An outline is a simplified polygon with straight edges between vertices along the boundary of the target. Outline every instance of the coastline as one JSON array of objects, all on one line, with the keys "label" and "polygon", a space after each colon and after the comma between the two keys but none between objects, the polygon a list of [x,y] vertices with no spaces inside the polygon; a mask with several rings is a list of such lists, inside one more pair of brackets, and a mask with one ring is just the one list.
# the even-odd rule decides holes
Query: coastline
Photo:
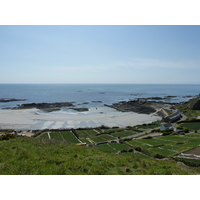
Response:
[{"label": "coastline", "polygon": [[69,112],[63,111],[57,111],[49,113],[41,112],[41,110],[35,108],[31,109],[7,110],[0,110],[0,129],[30,130],[55,129],[65,129],[70,128],[68,129],[75,128],[73,129],[82,128],[94,128],[99,127],[103,125],[108,127],[112,127],[116,126],[121,127],[132,126],[140,124],[149,123],[162,119],[156,113],[148,114],[140,114],[133,112],[124,112],[116,111],[115,109],[107,107],[101,107],[95,108],[93,107],[88,110],[90,111],[81,112],[67,111]]}]

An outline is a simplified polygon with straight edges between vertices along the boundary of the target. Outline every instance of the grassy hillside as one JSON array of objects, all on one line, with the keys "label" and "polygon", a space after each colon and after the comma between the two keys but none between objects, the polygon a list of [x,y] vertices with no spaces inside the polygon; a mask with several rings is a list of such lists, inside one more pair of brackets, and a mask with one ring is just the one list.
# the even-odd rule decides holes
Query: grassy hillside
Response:
[{"label": "grassy hillside", "polygon": [[195,98],[194,98],[185,103],[182,104],[177,106],[178,109],[190,119],[197,118],[199,115],[200,117],[200,110],[195,110],[193,109],[195,104],[197,104],[198,100],[199,102],[199,97]]},{"label": "grassy hillside", "polygon": [[37,175],[54,174],[60,175],[65,174],[110,174],[108,175],[117,174],[188,174],[200,174],[200,167],[192,168],[179,163],[174,161],[139,158],[133,154],[125,156],[114,153],[109,153],[103,152],[95,148],[83,146],[78,146],[64,142],[52,140],[21,137],[18,137],[7,140],[0,141],[0,174],[33,174]]}]

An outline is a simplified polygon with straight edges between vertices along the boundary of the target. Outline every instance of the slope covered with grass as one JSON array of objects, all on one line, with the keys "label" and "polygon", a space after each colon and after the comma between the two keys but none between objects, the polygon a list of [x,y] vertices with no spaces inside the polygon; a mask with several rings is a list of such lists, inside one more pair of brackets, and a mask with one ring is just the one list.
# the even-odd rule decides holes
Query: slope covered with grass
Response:
[{"label": "slope covered with grass", "polygon": [[199,105],[200,99],[200,97],[198,97],[196,98],[190,99],[189,101],[179,105],[177,107],[180,111],[188,117],[188,119],[198,118],[196,117],[200,116],[200,109],[197,109],[200,107],[196,105]]},{"label": "slope covered with grass", "polygon": [[82,146],[77,146],[73,144],[51,140],[39,139],[22,137],[18,137],[8,140],[0,141],[0,174],[33,174],[37,175],[54,174],[60,175],[67,174],[98,174],[96,175],[105,174],[111,175],[114,174],[183,174],[196,174],[200,172],[200,168],[192,168],[176,162],[174,161],[159,160],[153,159],[138,158],[133,155],[128,156],[124,156],[112,153],[103,152],[95,148]]}]

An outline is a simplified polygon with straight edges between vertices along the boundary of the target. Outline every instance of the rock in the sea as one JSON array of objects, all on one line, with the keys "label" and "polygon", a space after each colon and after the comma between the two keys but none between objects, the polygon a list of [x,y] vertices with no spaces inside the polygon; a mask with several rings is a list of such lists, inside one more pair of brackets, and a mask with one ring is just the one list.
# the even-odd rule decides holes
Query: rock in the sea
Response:
[{"label": "rock in the sea", "polygon": [[29,109],[36,108],[42,110],[46,112],[58,111],[59,110],[63,107],[70,107],[74,106],[73,103],[74,102],[58,102],[54,103],[32,103],[19,105],[18,107],[11,108],[14,109]]},{"label": "rock in the sea", "polygon": [[0,102],[4,102],[2,103],[6,102],[19,101],[27,101],[27,99],[22,99],[8,98],[0,98]]},{"label": "rock in the sea", "polygon": [[89,111],[89,109],[87,108],[71,108],[71,109],[81,112]]},{"label": "rock in the sea", "polygon": [[149,105],[145,105],[141,104],[137,101],[120,101],[122,102],[115,103],[111,105],[106,105],[106,104],[104,105],[115,109],[119,111],[126,112],[134,112],[144,114],[150,114],[156,112],[156,110],[150,106]]}]

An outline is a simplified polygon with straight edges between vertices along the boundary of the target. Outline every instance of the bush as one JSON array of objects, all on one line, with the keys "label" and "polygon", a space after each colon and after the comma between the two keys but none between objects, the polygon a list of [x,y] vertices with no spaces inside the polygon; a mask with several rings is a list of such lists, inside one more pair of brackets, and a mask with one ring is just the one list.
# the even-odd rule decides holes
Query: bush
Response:
[{"label": "bush", "polygon": [[161,135],[166,136],[172,134],[172,132],[163,132],[163,134]]},{"label": "bush", "polygon": [[154,155],[154,157],[159,159],[166,158],[162,155],[157,153],[157,154]]},{"label": "bush", "polygon": [[156,132],[161,132],[161,131],[158,127],[158,129],[151,130],[151,133]]},{"label": "bush", "polygon": [[134,147],[135,150],[141,152],[143,151],[141,147],[137,146],[139,147]]},{"label": "bush", "polygon": [[184,132],[187,133],[189,133],[189,129],[188,128],[184,128]]},{"label": "bush", "polygon": [[124,140],[123,139],[119,139],[119,143],[122,143],[120,144],[124,143]]},{"label": "bush", "polygon": [[181,125],[180,125],[176,128],[179,129],[183,129],[185,128]]},{"label": "bush", "polygon": [[127,126],[126,129],[127,130],[131,130],[133,128],[131,126]]},{"label": "bush", "polygon": [[9,140],[9,139],[17,137],[17,135],[15,134],[8,133],[0,136],[0,140]]},{"label": "bush", "polygon": [[127,138],[123,139],[123,141],[131,141],[133,139],[131,138]]},{"label": "bush", "polygon": [[152,139],[152,137],[150,136],[148,136],[143,138],[141,139]]}]

